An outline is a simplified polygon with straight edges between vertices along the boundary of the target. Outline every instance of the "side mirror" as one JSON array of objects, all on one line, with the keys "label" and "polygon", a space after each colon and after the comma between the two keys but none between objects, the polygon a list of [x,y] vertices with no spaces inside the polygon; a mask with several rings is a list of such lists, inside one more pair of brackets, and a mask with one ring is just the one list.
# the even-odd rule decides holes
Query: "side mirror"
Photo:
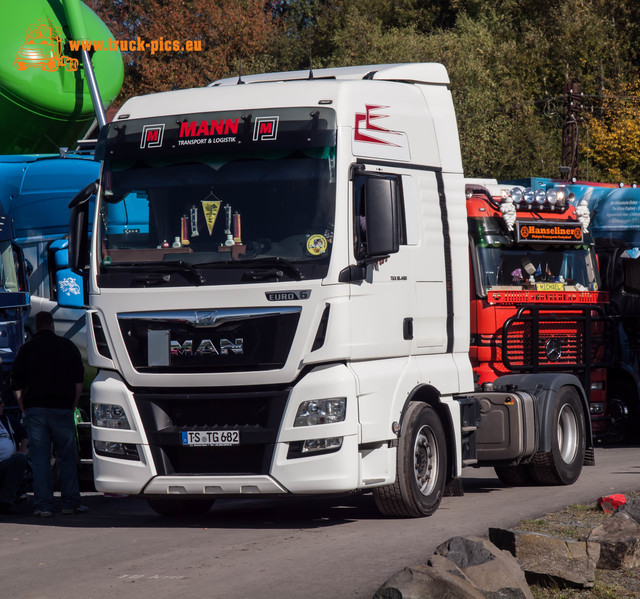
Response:
[{"label": "side mirror", "polygon": [[402,224],[399,179],[395,176],[374,175],[365,174],[356,176],[356,208],[354,216],[358,221],[360,229],[357,233],[360,249],[358,257],[361,263],[366,264],[386,258],[391,254],[399,251],[402,235]]},{"label": "side mirror", "polygon": [[89,263],[90,246],[89,241],[89,199],[97,193],[98,187],[97,180],[88,185],[75,195],[69,204],[70,211],[69,235],[68,258],[70,271],[80,275],[87,267]]}]

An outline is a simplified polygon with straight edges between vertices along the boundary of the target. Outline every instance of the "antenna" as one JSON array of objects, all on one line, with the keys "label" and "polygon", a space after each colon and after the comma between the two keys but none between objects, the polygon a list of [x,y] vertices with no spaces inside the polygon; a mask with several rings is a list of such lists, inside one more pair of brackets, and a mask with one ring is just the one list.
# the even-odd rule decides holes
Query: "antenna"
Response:
[{"label": "antenna", "polygon": [[241,67],[242,69],[242,62],[240,58],[238,65],[238,78],[237,85],[244,84],[246,83],[242,80]]},{"label": "antenna", "polygon": [[314,79],[312,67],[312,46],[310,43],[309,50],[309,72],[308,79],[310,80]]}]

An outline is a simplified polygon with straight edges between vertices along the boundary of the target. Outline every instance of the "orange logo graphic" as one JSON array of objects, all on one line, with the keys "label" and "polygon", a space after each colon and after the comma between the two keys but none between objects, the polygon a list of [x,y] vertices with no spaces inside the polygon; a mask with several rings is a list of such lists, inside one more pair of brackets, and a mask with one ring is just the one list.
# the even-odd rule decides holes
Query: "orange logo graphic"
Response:
[{"label": "orange logo graphic", "polygon": [[28,30],[25,41],[18,51],[14,63],[16,68],[21,71],[31,68],[40,68],[47,71],[57,71],[62,65],[66,71],[77,71],[79,64],[78,59],[64,55],[64,47],[66,40],[63,36],[62,29],[54,26],[50,23],[33,24]]}]

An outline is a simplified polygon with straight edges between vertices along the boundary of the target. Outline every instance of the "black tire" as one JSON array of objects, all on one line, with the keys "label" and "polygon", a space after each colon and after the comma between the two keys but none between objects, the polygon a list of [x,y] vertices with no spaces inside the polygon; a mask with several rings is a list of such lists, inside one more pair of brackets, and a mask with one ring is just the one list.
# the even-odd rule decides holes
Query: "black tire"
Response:
[{"label": "black tire", "polygon": [[494,469],[499,480],[507,487],[528,486],[532,485],[534,481],[533,480],[528,465],[518,465],[514,466],[496,466]]},{"label": "black tire", "polygon": [[397,453],[396,482],[392,485],[374,489],[374,499],[377,507],[382,515],[390,517],[421,517],[428,516],[435,512],[441,501],[446,483],[447,461],[447,452],[445,434],[439,417],[431,406],[421,403],[410,403],[404,418]]},{"label": "black tire", "polygon": [[195,516],[200,516],[206,514],[211,508],[215,499],[198,499],[194,500],[176,499],[148,499],[147,502],[152,509],[159,515],[173,518]]},{"label": "black tire", "polygon": [[604,439],[610,443],[634,442],[638,440],[640,434],[637,429],[638,417],[638,401],[636,392],[634,386],[625,381],[619,382],[612,382],[607,402],[606,415],[610,420],[610,424]]},{"label": "black tire", "polygon": [[586,446],[585,419],[583,405],[575,388],[566,385],[559,390],[551,421],[551,452],[539,452],[534,455],[529,468],[532,477],[537,484],[549,485],[569,485],[574,483],[580,475],[583,466]]}]

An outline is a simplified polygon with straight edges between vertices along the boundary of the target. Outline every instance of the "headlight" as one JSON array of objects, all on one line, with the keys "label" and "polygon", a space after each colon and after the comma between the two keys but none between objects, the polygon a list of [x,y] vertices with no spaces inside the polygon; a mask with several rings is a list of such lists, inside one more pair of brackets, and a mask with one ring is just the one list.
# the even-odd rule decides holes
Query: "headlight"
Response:
[{"label": "headlight", "polygon": [[94,426],[99,427],[116,429],[129,430],[131,428],[125,413],[124,409],[121,405],[113,404],[103,404],[97,403],[92,405],[92,422]]},{"label": "headlight", "polygon": [[511,189],[509,193],[514,203],[517,204],[521,203],[523,199],[523,193],[521,189],[516,187],[515,187]]},{"label": "headlight", "polygon": [[590,390],[604,390],[604,381],[595,381],[590,383]]},{"label": "headlight", "polygon": [[529,188],[526,188],[523,193],[523,197],[524,201],[528,204],[532,204],[534,200],[535,195],[533,189]]},{"label": "headlight", "polygon": [[314,400],[302,402],[299,407],[296,416],[294,424],[295,427],[335,423],[344,421],[346,413],[346,398],[340,398],[336,399],[332,399]]},{"label": "headlight", "polygon": [[541,205],[545,203],[546,197],[546,193],[544,189],[537,189],[534,195],[536,203],[540,204]]}]

